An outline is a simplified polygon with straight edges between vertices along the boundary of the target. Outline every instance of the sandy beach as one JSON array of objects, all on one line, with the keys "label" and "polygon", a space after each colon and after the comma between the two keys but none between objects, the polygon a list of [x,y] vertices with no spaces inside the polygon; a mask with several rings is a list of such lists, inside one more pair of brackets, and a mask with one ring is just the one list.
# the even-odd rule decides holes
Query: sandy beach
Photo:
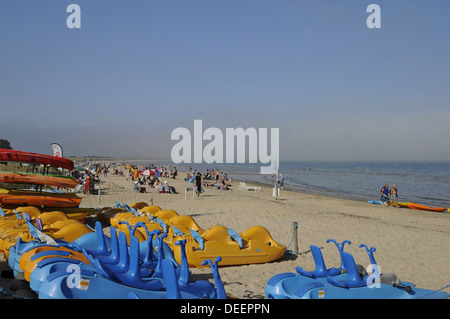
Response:
[{"label": "sandy beach", "polygon": [[[353,243],[345,249],[355,257],[357,263],[368,266],[370,262],[364,248],[357,247],[362,243],[376,248],[375,257],[382,272],[393,272],[403,281],[413,282],[420,288],[439,289],[450,283],[450,275],[447,268],[450,262],[450,214],[419,211],[403,208],[391,208],[368,204],[367,202],[338,199],[299,193],[283,189],[279,201],[272,196],[272,186],[258,185],[262,187],[260,192],[238,190],[239,181],[231,180],[232,191],[225,191],[209,188],[199,197],[192,199],[192,192],[185,198],[185,187],[193,187],[183,179],[187,174],[181,171],[176,179],[164,179],[177,190],[179,194],[157,194],[153,188],[147,193],[139,193],[133,190],[133,180],[112,175],[100,177],[101,196],[80,194],[83,199],[81,207],[101,208],[114,206],[116,201],[128,204],[140,202],[157,205],[164,209],[173,209],[180,215],[189,215],[204,229],[220,224],[231,228],[239,233],[257,224],[267,228],[275,241],[287,246],[291,243],[293,222],[298,222],[298,244],[299,254],[286,254],[284,258],[270,263],[223,267],[219,271],[227,293],[235,298],[265,298],[264,288],[270,277],[283,272],[295,272],[296,265],[310,271],[315,267],[309,245],[323,247],[322,251],[327,267],[339,267],[340,259],[334,243],[326,243],[327,239],[334,239],[339,242],[349,240]],[[213,280],[210,269],[200,269],[192,268],[193,278]],[[294,245],[290,245],[287,249],[292,250]]]}]

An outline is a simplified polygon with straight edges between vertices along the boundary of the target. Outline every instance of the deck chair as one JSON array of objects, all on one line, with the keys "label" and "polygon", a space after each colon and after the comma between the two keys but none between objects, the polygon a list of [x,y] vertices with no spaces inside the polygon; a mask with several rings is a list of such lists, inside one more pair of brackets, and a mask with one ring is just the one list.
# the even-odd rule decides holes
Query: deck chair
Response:
[{"label": "deck chair", "polygon": [[249,191],[260,191],[261,189],[261,187],[257,187],[247,186],[246,183],[241,182],[241,184],[240,185],[242,190]]}]

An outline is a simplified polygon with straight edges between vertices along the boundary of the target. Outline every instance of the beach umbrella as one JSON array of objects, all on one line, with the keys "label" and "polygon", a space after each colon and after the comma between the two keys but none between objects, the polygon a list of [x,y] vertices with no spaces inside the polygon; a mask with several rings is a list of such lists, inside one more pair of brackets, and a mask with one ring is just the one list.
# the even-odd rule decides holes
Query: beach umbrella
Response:
[{"label": "beach umbrella", "polygon": [[142,170],[139,174],[147,176],[155,175],[155,172],[152,170],[147,170],[149,169],[143,171]]}]

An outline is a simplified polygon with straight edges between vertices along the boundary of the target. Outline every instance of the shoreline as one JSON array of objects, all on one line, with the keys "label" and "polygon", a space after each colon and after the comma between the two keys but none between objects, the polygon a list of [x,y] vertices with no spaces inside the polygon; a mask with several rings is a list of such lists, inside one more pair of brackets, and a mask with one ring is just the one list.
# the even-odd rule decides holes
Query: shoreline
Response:
[{"label": "shoreline", "polygon": [[[285,189],[300,193],[316,195],[341,199],[346,199],[366,202],[380,200],[379,189],[387,182],[393,185],[398,183],[400,190],[401,202],[412,202],[433,207],[450,207],[448,199],[448,186],[441,181],[433,185],[434,181],[428,179],[417,185],[418,178],[433,175],[422,172],[413,180],[401,180],[408,170],[396,171],[397,167],[389,167],[387,172],[380,163],[389,165],[393,162],[369,162],[379,167],[373,167],[367,172],[359,167],[360,162],[352,161],[341,162],[337,161],[317,161],[313,163],[320,166],[311,165],[309,169],[292,171],[293,167],[285,167],[280,175],[285,175]],[[202,172],[215,166],[220,171],[228,172],[228,176],[236,179],[255,184],[273,187],[274,182],[269,175],[261,175],[254,165],[247,166],[239,164],[235,167],[224,164],[211,165],[201,164],[187,165],[149,159],[150,160],[133,159],[132,165],[158,163],[162,166],[169,167],[176,166],[180,174],[185,174],[192,167]],[[343,172],[344,176],[338,180],[335,176],[324,180],[324,176],[333,172]],[[324,163],[339,164],[331,167],[319,167]],[[353,168],[339,166],[340,163],[351,163]],[[287,161],[288,164],[296,163],[300,167],[302,162]],[[369,185],[365,180],[375,178]],[[120,162],[117,158],[109,162]],[[95,161],[99,163],[104,163],[109,161]],[[316,177],[320,181],[316,184]],[[314,174],[310,175],[311,169]],[[349,176],[354,173],[358,175]],[[407,163],[401,161],[397,163]],[[439,161],[434,163],[444,163]],[[447,174],[447,170],[442,173]]]},{"label": "shoreline", "polygon": [[[438,289],[450,283],[450,274],[445,270],[450,262],[450,214],[383,207],[365,202],[302,193],[286,189],[281,190],[281,200],[275,200],[272,196],[272,185],[258,184],[261,188],[260,192],[237,190],[240,180],[231,179],[232,191],[226,191],[209,188],[198,198],[192,199],[191,193],[185,198],[184,188],[193,186],[184,180],[186,172],[180,171],[177,179],[160,178],[176,188],[179,194],[157,194],[153,188],[150,193],[138,193],[133,190],[133,182],[125,177],[111,176],[104,178],[100,175],[102,193],[99,204],[97,195],[79,195],[84,198],[80,206],[95,208],[115,206],[115,201],[130,204],[141,201],[159,206],[163,209],[173,209],[180,215],[186,214],[192,216],[199,226],[206,229],[218,224],[231,228],[239,233],[257,224],[266,228],[276,242],[288,246],[292,241],[292,222],[298,222],[298,239],[299,255],[286,254],[284,258],[270,263],[221,267],[219,271],[225,286],[227,293],[237,298],[265,298],[264,288],[268,280],[274,275],[285,272],[295,272],[295,267],[300,266],[306,270],[314,269],[315,265],[309,252],[311,244],[323,247],[322,251],[327,267],[338,267],[341,263],[335,244],[327,244],[326,239],[334,239],[340,242],[348,239],[353,243],[345,249],[354,256],[356,262],[368,266],[369,260],[364,249],[358,247],[361,242],[377,249],[375,257],[382,271],[396,273],[402,281],[414,282],[419,288]],[[197,276],[212,280],[211,269],[200,269],[192,268],[193,280]],[[248,186],[257,186],[252,182],[246,182]]]}]

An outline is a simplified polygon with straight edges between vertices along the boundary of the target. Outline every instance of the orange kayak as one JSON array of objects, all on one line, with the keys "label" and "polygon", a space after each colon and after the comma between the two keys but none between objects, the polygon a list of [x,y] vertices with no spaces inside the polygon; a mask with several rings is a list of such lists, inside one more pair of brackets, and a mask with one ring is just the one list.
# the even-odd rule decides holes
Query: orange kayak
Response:
[{"label": "orange kayak", "polygon": [[57,207],[77,207],[81,202],[82,198],[70,197],[56,197],[44,195],[10,195],[0,194],[0,204],[11,205],[29,205],[34,206]]},{"label": "orange kayak", "polygon": [[30,184],[47,185],[59,187],[72,188],[76,187],[78,184],[78,180],[68,176],[67,177],[55,176],[38,175],[18,173],[19,172],[0,172],[0,182],[11,183],[23,183]]},{"label": "orange kayak", "polygon": [[438,212],[442,212],[447,211],[447,208],[445,207],[433,207],[422,205],[417,204],[413,203],[408,203],[407,206],[409,208],[418,210],[422,210]]},{"label": "orange kayak", "polygon": [[77,207],[81,202],[82,198],[78,197],[75,193],[54,193],[48,192],[26,191],[20,191],[5,189],[0,189],[0,204],[4,205],[17,206],[31,206],[54,207]]}]

